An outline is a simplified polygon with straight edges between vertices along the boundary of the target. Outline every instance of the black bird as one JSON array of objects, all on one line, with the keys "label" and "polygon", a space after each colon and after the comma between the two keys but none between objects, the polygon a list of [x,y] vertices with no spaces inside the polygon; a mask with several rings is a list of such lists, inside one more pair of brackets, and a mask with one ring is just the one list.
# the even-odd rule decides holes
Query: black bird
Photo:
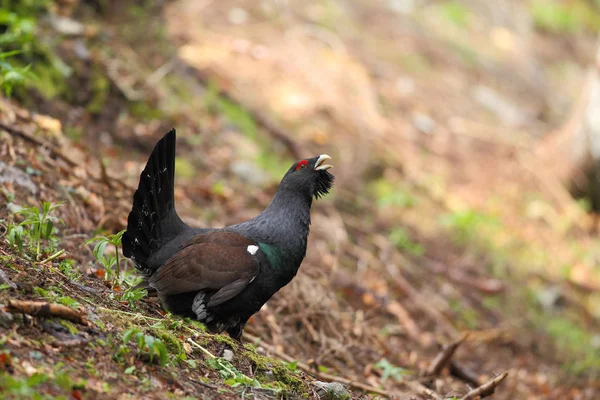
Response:
[{"label": "black bird", "polygon": [[247,320],[254,314],[281,288],[289,283],[296,274],[306,254],[312,200],[328,193],[333,184],[334,177],[327,170],[332,167],[323,162],[331,158],[326,154],[295,162],[283,177],[275,196],[267,208],[252,220],[220,229],[192,228],[183,222],[176,212],[174,202],[174,182],[176,134],[174,128],[157,143],[140,177],[139,186],[133,197],[133,206],[128,218],[127,230],[122,239],[124,256],[132,259],[145,278],[142,285],[159,298],[165,308],[175,314],[194,318],[202,322],[213,332],[227,331],[232,338],[239,340]]}]

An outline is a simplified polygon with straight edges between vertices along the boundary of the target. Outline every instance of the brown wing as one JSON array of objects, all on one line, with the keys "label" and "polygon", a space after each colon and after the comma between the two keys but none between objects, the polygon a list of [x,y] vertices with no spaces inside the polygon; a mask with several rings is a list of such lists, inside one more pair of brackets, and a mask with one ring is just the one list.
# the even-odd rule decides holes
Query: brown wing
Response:
[{"label": "brown wing", "polygon": [[259,264],[255,256],[248,252],[248,246],[255,245],[253,241],[233,232],[217,231],[199,235],[183,245],[181,250],[176,254],[149,279],[149,285],[163,295],[170,295],[207,289],[218,290],[209,303],[210,306],[217,305],[230,299],[239,293],[259,274]]}]

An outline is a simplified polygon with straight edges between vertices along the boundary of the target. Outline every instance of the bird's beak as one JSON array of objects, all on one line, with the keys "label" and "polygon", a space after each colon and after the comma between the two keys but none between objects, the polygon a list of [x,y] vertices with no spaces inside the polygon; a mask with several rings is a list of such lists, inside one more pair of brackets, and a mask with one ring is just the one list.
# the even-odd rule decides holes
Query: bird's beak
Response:
[{"label": "bird's beak", "polygon": [[330,156],[326,154],[321,154],[315,164],[315,170],[327,170],[333,167],[334,166],[326,164],[324,165],[320,165],[326,160],[330,160],[331,158]]}]

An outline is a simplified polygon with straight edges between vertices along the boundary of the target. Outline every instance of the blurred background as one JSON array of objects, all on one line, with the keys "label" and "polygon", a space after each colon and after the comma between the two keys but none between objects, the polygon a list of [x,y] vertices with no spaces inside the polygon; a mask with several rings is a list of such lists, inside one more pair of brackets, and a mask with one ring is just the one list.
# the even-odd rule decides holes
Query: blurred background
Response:
[{"label": "blurred background", "polygon": [[4,94],[0,109],[2,126],[14,126],[24,112],[36,120],[38,133],[59,146],[65,154],[103,179],[126,182],[126,186],[100,196],[76,187],[71,195],[86,197],[87,214],[70,217],[74,232],[117,231],[124,228],[134,186],[153,144],[174,125],[178,132],[176,199],[180,215],[197,226],[224,226],[254,216],[269,202],[282,175],[296,159],[324,153],[331,154],[337,183],[329,197],[315,203],[308,255],[297,278],[255,316],[247,329],[298,360],[308,360],[324,370],[391,390],[402,386],[403,377],[426,367],[442,345],[470,333],[455,357],[457,367],[435,381],[438,393],[461,392],[466,386],[455,370],[469,370],[477,383],[509,370],[497,399],[596,398],[600,367],[600,257],[595,212],[600,210],[600,92],[598,44],[600,1],[592,0],[427,1],[423,0],[190,0],[168,1],[0,0],[0,86]]}]

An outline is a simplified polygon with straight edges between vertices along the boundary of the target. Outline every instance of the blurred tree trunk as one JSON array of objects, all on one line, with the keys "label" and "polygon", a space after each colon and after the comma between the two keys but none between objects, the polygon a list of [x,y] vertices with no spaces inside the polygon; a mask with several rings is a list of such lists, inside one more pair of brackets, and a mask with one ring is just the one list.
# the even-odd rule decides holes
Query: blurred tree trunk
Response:
[{"label": "blurred tree trunk", "polygon": [[574,197],[588,199],[595,213],[600,213],[600,45],[596,54],[595,62],[590,66],[587,78],[582,91],[581,97],[568,122],[559,130],[543,140],[538,150],[544,166],[549,169],[549,173],[560,179],[566,186]]}]

